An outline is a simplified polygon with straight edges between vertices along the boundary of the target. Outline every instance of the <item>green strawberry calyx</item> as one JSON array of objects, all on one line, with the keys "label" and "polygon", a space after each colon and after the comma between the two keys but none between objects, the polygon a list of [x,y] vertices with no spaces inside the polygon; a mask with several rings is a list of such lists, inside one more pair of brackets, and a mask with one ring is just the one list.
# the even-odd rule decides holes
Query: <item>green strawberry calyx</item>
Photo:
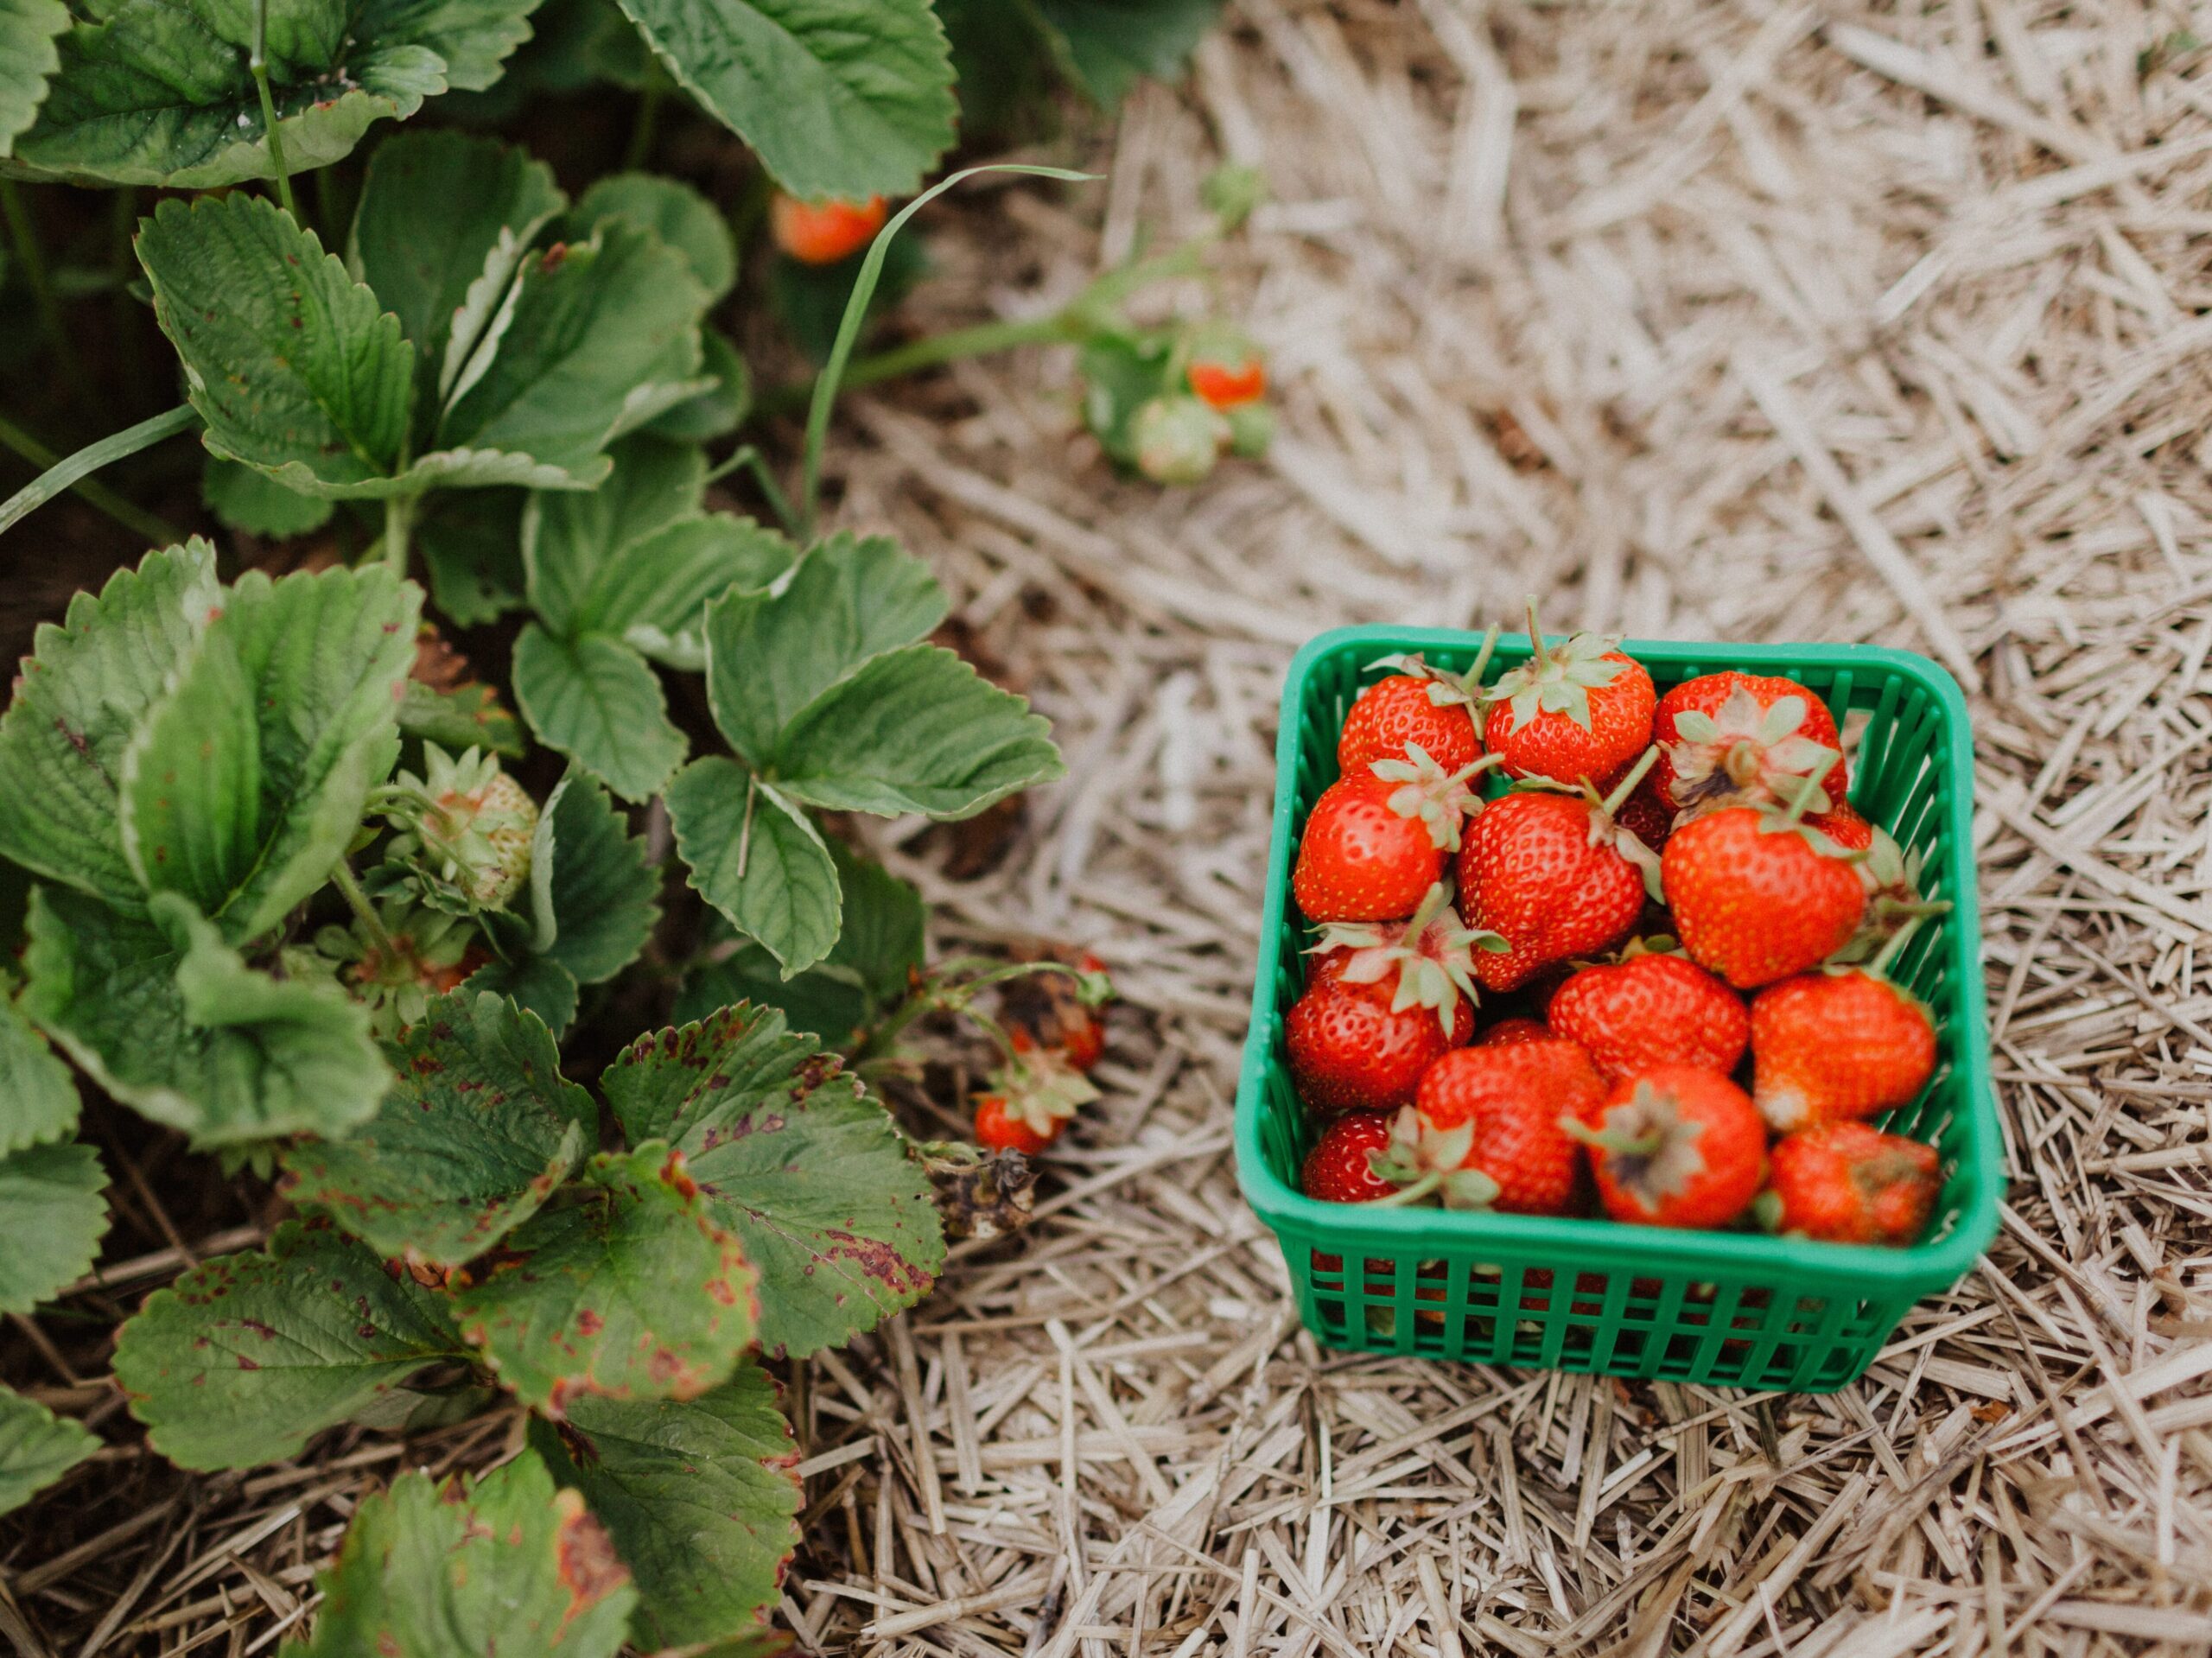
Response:
[{"label": "green strawberry calyx", "polygon": [[1367,664],[1367,671],[1385,669],[1427,682],[1427,695],[1435,707],[1465,706],[1471,709],[1485,700],[1487,695],[1481,682],[1502,631],[1495,623],[1489,628],[1469,668],[1461,674],[1431,664],[1419,652],[1388,655]]},{"label": "green strawberry calyx", "polygon": [[[1676,805],[1692,807],[1719,799],[1743,801],[1796,799],[1802,780],[1836,765],[1840,753],[1802,734],[1812,707],[1804,696],[1786,696],[1765,707],[1748,687],[1737,685],[1715,711],[1692,710],[1675,716],[1676,741],[1666,746],[1674,773],[1672,791]],[[1815,781],[1804,792],[1806,812],[1829,810],[1832,799]]]},{"label": "green strawberry calyx", "polygon": [[1080,1106],[1101,1096],[1098,1089],[1058,1050],[1016,1039],[1011,1059],[986,1077],[986,1093],[1001,1098],[1006,1116],[1023,1122],[1033,1133],[1048,1137],[1057,1134],[1060,1124],[1073,1117]]},{"label": "green strawberry calyx", "polygon": [[1631,1193],[1646,1210],[1656,1210],[1668,1199],[1681,1193],[1707,1166],[1700,1143],[1707,1124],[1680,1114],[1675,1097],[1649,1082],[1638,1082],[1628,1101],[1605,1108],[1599,1126],[1593,1127],[1573,1113],[1562,1113],[1558,1123],[1564,1133],[1606,1157],[1606,1172],[1618,1186]]},{"label": "green strawberry calyx", "polygon": [[389,814],[402,834],[391,850],[402,861],[419,854],[423,864],[480,909],[501,908],[522,886],[529,873],[531,842],[539,816],[537,804],[501,768],[496,756],[472,746],[455,759],[435,743],[425,742],[425,776],[403,772],[390,793]]},{"label": "green strawberry calyx", "polygon": [[1487,753],[1448,774],[1418,742],[1408,741],[1406,759],[1380,759],[1370,762],[1370,771],[1378,779],[1400,785],[1388,797],[1389,809],[1400,816],[1420,820],[1427,827],[1433,846],[1446,851],[1458,851],[1465,821],[1482,808],[1471,784],[1478,774],[1499,763],[1500,757]]},{"label": "green strawberry calyx", "polygon": [[1467,927],[1449,903],[1449,888],[1440,882],[1433,883],[1413,917],[1403,922],[1333,923],[1325,925],[1308,953],[1320,955],[1344,949],[1353,952],[1340,977],[1348,983],[1377,983],[1394,972],[1397,979],[1391,1006],[1393,1013],[1420,1007],[1433,1010],[1446,1035],[1452,1032],[1460,997],[1471,1007],[1480,1003],[1473,970],[1473,950],[1498,953],[1510,950],[1510,943],[1496,932]]},{"label": "green strawberry calyx", "polygon": [[1546,645],[1533,596],[1527,603],[1527,623],[1533,651],[1527,662],[1504,673],[1485,695],[1487,703],[1509,703],[1516,729],[1523,729],[1541,714],[1561,714],[1588,731],[1592,727],[1589,692],[1607,685],[1630,667],[1627,660],[1618,656],[1620,637],[1580,632],[1555,645]]},{"label": "green strawberry calyx", "polygon": [[1377,1177],[1399,1186],[1399,1191],[1372,1201],[1377,1205],[1404,1206],[1435,1199],[1447,1209],[1486,1210],[1500,1195],[1499,1183],[1479,1169],[1464,1166],[1473,1147],[1474,1125],[1471,1120],[1450,1129],[1437,1129],[1414,1107],[1406,1106],[1394,1118],[1390,1144],[1387,1151],[1370,1153],[1370,1167]]}]

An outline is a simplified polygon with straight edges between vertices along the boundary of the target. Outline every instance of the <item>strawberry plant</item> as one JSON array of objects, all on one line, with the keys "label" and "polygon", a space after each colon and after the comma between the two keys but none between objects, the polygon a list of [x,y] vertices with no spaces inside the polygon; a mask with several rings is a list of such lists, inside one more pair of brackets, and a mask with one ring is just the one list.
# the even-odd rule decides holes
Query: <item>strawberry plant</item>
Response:
[{"label": "strawberry plant", "polygon": [[[928,960],[919,896],[857,848],[861,818],[964,819],[1062,772],[1045,720],[939,640],[948,594],[893,541],[819,524],[822,456],[838,389],[1011,344],[1125,336],[1122,302],[1154,276],[1193,271],[1206,239],[1109,271],[1054,316],[912,341],[855,360],[871,304],[920,268],[895,235],[952,177],[905,204],[953,141],[952,44],[928,0],[794,9],[781,1],[470,0],[438,9],[265,0],[208,13],[20,0],[0,15],[0,197],[48,353],[67,368],[75,348],[24,185],[110,187],[129,260],[108,291],[149,306],[184,403],[86,446],[0,506],[0,530],[73,487],[150,544],[38,629],[0,723],[0,1312],[30,1314],[88,1271],[110,1227],[105,1166],[79,1117],[101,1096],[253,1183],[276,1218],[258,1248],[200,1260],[116,1331],[113,1375],[154,1450],[186,1470],[230,1470],[300,1455],[334,1428],[407,1432],[513,1411],[512,1458],[477,1478],[405,1476],[359,1505],[299,1650],[577,1654],[754,1641],[799,1534],[794,1441],[772,1369],[862,1336],[927,1293],[954,1236],[993,1236],[1027,1213],[1021,1158],[910,1140],[887,1098],[924,1080],[922,1031],[982,1032],[998,1057],[974,1109],[986,1145],[1044,1149],[1095,1090],[1106,981],[1091,958]],[[963,55],[1028,53],[1104,103],[1187,52],[1213,0],[1089,8],[960,5]],[[812,380],[756,397],[730,318],[779,283],[744,283],[741,252],[775,192],[788,263],[814,263]],[[631,159],[563,166],[490,130],[529,95],[601,82],[637,92]],[[189,431],[203,448],[205,507],[228,537],[173,532],[90,475]],[[100,1438],[0,1388],[0,1514],[77,1472]],[[734,204],[649,168],[671,110],[740,135],[752,155]],[[1217,333],[1185,396],[1211,421],[1257,421],[1264,369]],[[760,416],[804,409],[804,437],[787,455]],[[467,125],[410,122],[436,99]]]}]

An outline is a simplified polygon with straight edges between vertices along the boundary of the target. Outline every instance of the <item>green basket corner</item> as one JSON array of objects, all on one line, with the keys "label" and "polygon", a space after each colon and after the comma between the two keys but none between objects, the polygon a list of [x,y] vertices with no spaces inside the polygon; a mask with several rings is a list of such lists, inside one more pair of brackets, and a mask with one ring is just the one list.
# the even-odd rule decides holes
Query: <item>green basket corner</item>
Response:
[{"label": "green basket corner", "polygon": [[[1936,1010],[1940,1064],[1921,1097],[1883,1123],[1936,1143],[1948,1174],[1928,1235],[1914,1247],[1887,1249],[1722,1232],[1665,1232],[1598,1221],[1325,1204],[1301,1195],[1294,1182],[1312,1133],[1289,1082],[1281,1020],[1300,983],[1300,955],[1312,931],[1287,905],[1290,863],[1305,813],[1336,772],[1333,748],[1346,707],[1379,657],[1413,651],[1456,670],[1470,664],[1481,638],[1471,632],[1368,626],[1336,629],[1310,640],[1291,662],[1283,693],[1262,951],[1236,1106],[1236,1152],[1240,1188],[1281,1244],[1301,1318],[1318,1340],[1332,1347],[1719,1385],[1800,1391],[1829,1391],[1859,1376],[1915,1301],[1948,1290],[1971,1268],[1996,1231],[2003,1182],[1979,955],[1980,925],[1972,848],[1972,740],[1966,702],[1955,679],[1925,657],[1875,646],[1626,642],[1662,687],[1723,667],[1790,677],[1827,702],[1842,728],[1855,728],[1851,800],[1923,861],[1923,890],[1953,907],[1916,934],[1892,970]],[[1526,659],[1527,639],[1501,639],[1494,666]]]}]

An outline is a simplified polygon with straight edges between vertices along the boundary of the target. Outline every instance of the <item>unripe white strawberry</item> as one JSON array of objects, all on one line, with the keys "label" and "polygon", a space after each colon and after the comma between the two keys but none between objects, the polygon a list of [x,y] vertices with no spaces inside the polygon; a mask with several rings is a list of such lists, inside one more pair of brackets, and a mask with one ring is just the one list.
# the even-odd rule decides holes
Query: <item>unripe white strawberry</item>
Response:
[{"label": "unripe white strawberry", "polygon": [[1152,398],[1136,411],[1131,429],[1140,471],[1154,481],[1167,485],[1195,484],[1209,475],[1230,439],[1230,428],[1224,416],[1195,396],[1168,394]]},{"label": "unripe white strawberry", "polygon": [[455,760],[434,744],[425,743],[427,778],[403,774],[398,782],[412,798],[402,823],[420,842],[424,862],[482,909],[501,907],[519,891],[529,873],[532,837],[540,815],[536,803],[501,769],[495,756],[471,747]]}]

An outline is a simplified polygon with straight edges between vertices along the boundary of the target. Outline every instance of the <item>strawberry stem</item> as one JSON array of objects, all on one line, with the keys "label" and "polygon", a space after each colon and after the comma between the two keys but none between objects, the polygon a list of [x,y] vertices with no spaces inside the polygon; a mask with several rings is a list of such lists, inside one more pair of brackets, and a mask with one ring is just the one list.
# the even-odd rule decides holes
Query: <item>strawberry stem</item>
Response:
[{"label": "strawberry stem", "polygon": [[1527,629],[1532,645],[1532,658],[1540,662],[1544,657],[1545,649],[1539,619],[1535,595],[1529,594],[1525,601]]},{"label": "strawberry stem", "polygon": [[1487,630],[1472,663],[1464,676],[1462,683],[1471,690],[1478,689],[1483,674],[1486,670],[1503,631],[1498,624],[1492,623]]},{"label": "strawberry stem", "polygon": [[1389,1195],[1369,1200],[1370,1206],[1388,1207],[1407,1206],[1419,1202],[1433,1193],[1441,1185],[1444,1178],[1442,1173],[1432,1170]]},{"label": "strawberry stem", "polygon": [[1655,765],[1661,751],[1656,742],[1649,747],[1601,804],[1601,810],[1607,817],[1614,816]]},{"label": "strawberry stem", "polygon": [[1875,976],[1887,978],[1889,967],[1899,955],[1925,918],[1924,914],[1915,914],[1887,941],[1868,966],[1867,972]]},{"label": "strawberry stem", "polygon": [[1823,759],[1804,778],[1788,810],[1784,822],[1794,826],[1801,822],[1815,796],[1819,792],[1827,775],[1843,758],[1840,751],[1829,750]]},{"label": "strawberry stem", "polygon": [[1627,1136],[1613,1130],[1594,1128],[1571,1113],[1561,1113],[1558,1125],[1565,1134],[1595,1150],[1601,1150],[1620,1156],[1634,1158],[1649,1157],[1658,1152],[1665,1142],[1664,1132],[1656,1129],[1639,1136]]}]

